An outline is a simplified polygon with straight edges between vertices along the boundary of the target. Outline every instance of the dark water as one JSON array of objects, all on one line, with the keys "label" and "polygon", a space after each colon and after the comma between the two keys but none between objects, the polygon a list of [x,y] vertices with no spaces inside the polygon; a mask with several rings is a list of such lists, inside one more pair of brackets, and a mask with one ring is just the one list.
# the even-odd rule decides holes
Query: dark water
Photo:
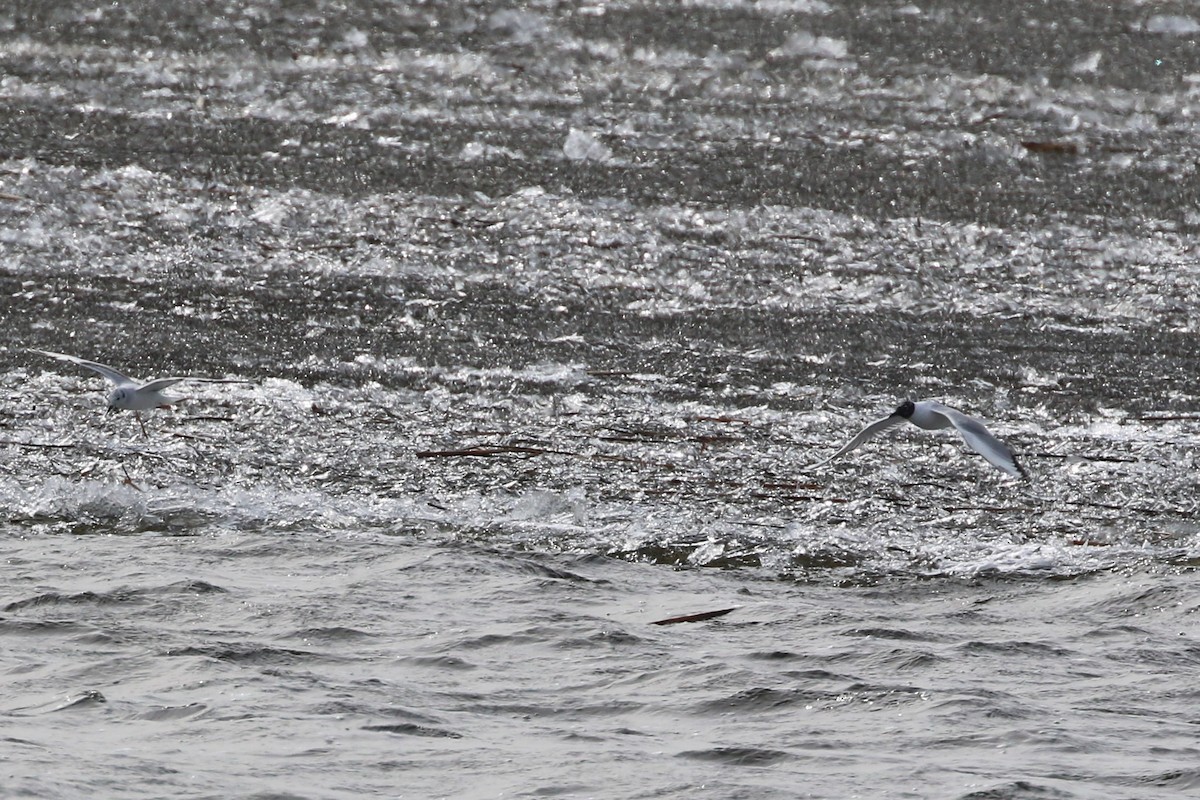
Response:
[{"label": "dark water", "polygon": [[[1198,364],[1200,17],[1167,7],[1048,3],[834,5],[816,0],[679,3],[248,4],[215,12],[201,3],[0,5],[0,346],[7,364],[0,398],[3,728],[0,797],[660,797],[1167,798],[1199,791],[1196,634]],[[1019,452],[1034,480],[1023,485],[990,468],[950,434],[903,429],[817,472],[805,469],[905,396],[939,399],[980,417]],[[248,378],[253,384],[182,384],[180,405],[145,417],[103,414],[103,382],[90,372],[26,352],[31,347],[90,357],[142,377],[177,374]],[[710,621],[654,626],[662,618],[731,608]]]}]

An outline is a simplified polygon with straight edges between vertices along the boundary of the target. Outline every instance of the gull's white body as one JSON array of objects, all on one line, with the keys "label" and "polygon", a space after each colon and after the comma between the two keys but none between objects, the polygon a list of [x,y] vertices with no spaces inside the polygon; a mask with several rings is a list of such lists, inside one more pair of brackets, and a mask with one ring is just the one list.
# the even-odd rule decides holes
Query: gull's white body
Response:
[{"label": "gull's white body", "polygon": [[991,434],[981,422],[952,408],[933,401],[904,402],[892,415],[868,425],[829,458],[817,464],[814,468],[823,466],[853,450],[881,433],[906,421],[926,430],[936,430],[954,427],[963,438],[966,444],[997,468],[1015,477],[1024,478],[1028,476],[1010,448]]},{"label": "gull's white body", "polygon": [[183,381],[193,381],[215,383],[246,383],[239,380],[204,378],[184,376],[159,378],[144,383],[140,383],[129,377],[106,365],[69,355],[30,348],[30,351],[86,368],[98,373],[114,385],[107,397],[107,405],[110,412],[124,410],[137,412],[158,408],[165,408],[181,399],[164,395],[161,391]]}]

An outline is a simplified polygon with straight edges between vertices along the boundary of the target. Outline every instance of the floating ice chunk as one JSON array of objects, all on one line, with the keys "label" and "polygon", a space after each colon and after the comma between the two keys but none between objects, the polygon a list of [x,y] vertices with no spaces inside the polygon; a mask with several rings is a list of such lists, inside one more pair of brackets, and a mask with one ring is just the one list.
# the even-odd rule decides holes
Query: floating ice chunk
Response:
[{"label": "floating ice chunk", "polygon": [[824,15],[832,12],[832,6],[822,0],[760,0],[752,5],[760,13],[776,13],[780,14],[793,13],[804,13],[818,15]]},{"label": "floating ice chunk", "polygon": [[359,29],[353,29],[345,33],[343,39],[343,43],[347,49],[356,51],[366,49],[369,45],[370,40],[369,36],[366,32]]},{"label": "floating ice chunk", "polygon": [[518,499],[509,513],[505,515],[505,519],[515,521],[542,519],[564,513],[573,511],[571,497],[562,495],[546,490],[531,490]]},{"label": "floating ice chunk", "polygon": [[579,161],[595,161],[603,163],[612,160],[612,151],[593,135],[575,128],[571,128],[563,148],[564,155],[570,160]]},{"label": "floating ice chunk", "polygon": [[721,10],[751,8],[755,13],[770,14],[799,14],[804,13],[818,15],[830,14],[834,8],[823,0],[683,0],[684,7],[716,8]]},{"label": "floating ice chunk", "polygon": [[997,165],[1011,165],[1024,159],[1028,156],[1029,151],[1018,142],[1005,137],[986,135],[975,137],[974,146],[975,151],[985,163]]},{"label": "floating ice chunk", "polygon": [[273,197],[256,203],[250,217],[256,221],[270,227],[278,227],[287,219],[291,212],[290,205],[285,198]]},{"label": "floating ice chunk", "polygon": [[803,57],[837,59],[845,59],[848,54],[847,41],[824,36],[817,36],[808,31],[794,31],[783,44],[771,51],[771,55],[777,57]]},{"label": "floating ice chunk", "polygon": [[1039,543],[1028,543],[1010,548],[1001,548],[976,560],[950,566],[947,570],[949,573],[976,576],[1000,574],[1013,574],[1051,571],[1063,568],[1069,561],[1064,552],[1059,548]]},{"label": "floating ice chunk", "polygon": [[122,184],[127,185],[131,183],[147,184],[153,181],[156,177],[155,173],[148,170],[138,165],[127,165],[116,170],[112,173],[114,178]]},{"label": "floating ice chunk", "polygon": [[516,159],[522,159],[523,155],[519,152],[503,147],[495,146],[482,142],[474,141],[464,145],[458,156],[465,161]]},{"label": "floating ice chunk", "polygon": [[586,369],[583,365],[575,364],[545,363],[539,363],[508,373],[514,376],[532,382],[548,384],[573,385],[589,381]]},{"label": "floating ice chunk", "polygon": [[359,110],[349,110],[341,114],[332,115],[324,119],[325,124],[344,127],[350,127],[363,129],[369,127],[369,121]]},{"label": "floating ice chunk", "polygon": [[1155,15],[1148,19],[1145,25],[1146,32],[1168,35],[1189,35],[1200,32],[1200,23],[1191,17],[1179,15]]},{"label": "floating ice chunk", "polygon": [[688,561],[693,564],[704,565],[719,558],[725,553],[727,543],[710,538],[709,540],[696,548],[688,557]]},{"label": "floating ice chunk", "polygon": [[531,186],[522,187],[509,195],[507,199],[517,203],[524,201],[542,200],[550,196],[544,187],[535,185]]},{"label": "floating ice chunk", "polygon": [[548,32],[549,26],[545,17],[537,13],[516,9],[507,9],[494,12],[488,19],[487,26],[493,32],[505,35],[514,42],[522,44],[529,44],[537,37]]},{"label": "floating ice chunk", "polygon": [[1097,71],[1102,58],[1102,52],[1097,50],[1093,52],[1089,55],[1075,62],[1071,68],[1071,72],[1077,74],[1095,74]]}]

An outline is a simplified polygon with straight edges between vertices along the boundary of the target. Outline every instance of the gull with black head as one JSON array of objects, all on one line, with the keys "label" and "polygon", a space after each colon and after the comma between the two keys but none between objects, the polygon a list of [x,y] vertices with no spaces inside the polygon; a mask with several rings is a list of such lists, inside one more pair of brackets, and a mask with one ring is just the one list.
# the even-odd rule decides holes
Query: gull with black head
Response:
[{"label": "gull with black head", "polygon": [[938,430],[952,427],[961,435],[968,446],[981,455],[992,465],[1010,475],[1027,480],[1029,476],[1020,464],[1011,448],[991,434],[982,422],[957,410],[934,401],[905,401],[889,416],[869,424],[831,456],[808,469],[819,468],[852,451],[876,436],[906,421],[926,430]]}]

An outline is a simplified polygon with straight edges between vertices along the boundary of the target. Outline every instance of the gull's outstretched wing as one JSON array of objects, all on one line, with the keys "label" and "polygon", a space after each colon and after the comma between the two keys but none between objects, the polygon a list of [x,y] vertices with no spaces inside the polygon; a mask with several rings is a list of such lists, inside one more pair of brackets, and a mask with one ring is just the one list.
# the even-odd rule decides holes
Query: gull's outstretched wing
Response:
[{"label": "gull's outstretched wing", "polygon": [[892,415],[869,424],[832,455],[826,459],[808,468],[810,470],[822,467],[860,446],[864,443],[891,428],[905,422],[905,418],[897,414]]},{"label": "gull's outstretched wing", "polygon": [[969,447],[984,457],[990,464],[1012,476],[1028,480],[1029,476],[1017,460],[1011,448],[991,434],[980,421],[948,407],[938,405],[936,411],[948,419],[963,438]]},{"label": "gull's outstretched wing", "polygon": [[159,391],[184,381],[192,382],[213,383],[235,383],[248,384],[254,382],[249,380],[225,378],[212,378],[189,376],[176,376],[154,379],[139,387],[139,390],[154,391]]},{"label": "gull's outstretched wing", "polygon": [[137,387],[139,391],[143,391],[156,392],[174,385],[182,381],[189,380],[187,377],[168,377],[155,379]]},{"label": "gull's outstretched wing", "polygon": [[135,384],[134,380],[108,366],[74,356],[54,352],[28,348],[29,352],[33,352],[63,361],[69,362],[97,372],[109,381],[118,386],[122,385]]}]

